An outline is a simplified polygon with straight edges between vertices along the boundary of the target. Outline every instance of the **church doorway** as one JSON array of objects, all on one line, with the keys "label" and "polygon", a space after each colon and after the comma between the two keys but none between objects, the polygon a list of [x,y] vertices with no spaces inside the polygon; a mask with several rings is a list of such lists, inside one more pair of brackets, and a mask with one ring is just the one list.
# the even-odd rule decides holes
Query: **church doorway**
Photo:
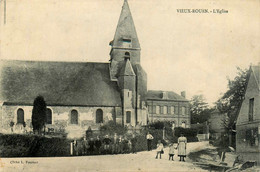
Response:
[{"label": "church doorway", "polygon": [[103,123],[103,113],[102,109],[97,109],[96,114],[96,123]]},{"label": "church doorway", "polygon": [[78,114],[77,110],[72,110],[71,113],[71,124],[78,124]]},{"label": "church doorway", "polygon": [[20,108],[17,110],[17,124],[23,124],[24,122],[24,110]]}]

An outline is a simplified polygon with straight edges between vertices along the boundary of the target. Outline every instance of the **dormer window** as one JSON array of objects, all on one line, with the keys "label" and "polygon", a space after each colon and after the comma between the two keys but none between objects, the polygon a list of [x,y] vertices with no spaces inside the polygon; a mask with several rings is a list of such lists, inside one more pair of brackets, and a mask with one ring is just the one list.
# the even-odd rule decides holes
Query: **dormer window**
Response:
[{"label": "dormer window", "polygon": [[131,39],[129,38],[123,38],[123,42],[131,43]]},{"label": "dormer window", "polygon": [[132,43],[130,38],[123,38],[122,40],[122,44],[124,48],[131,48],[132,47]]}]

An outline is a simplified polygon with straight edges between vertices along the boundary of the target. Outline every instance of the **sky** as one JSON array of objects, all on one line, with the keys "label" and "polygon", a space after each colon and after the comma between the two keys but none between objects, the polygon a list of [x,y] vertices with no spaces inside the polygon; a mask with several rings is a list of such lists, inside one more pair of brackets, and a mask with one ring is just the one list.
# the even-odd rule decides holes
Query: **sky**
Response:
[{"label": "sky", "polygon": [[[203,94],[207,102],[212,105],[227,89],[227,77],[232,79],[236,74],[236,67],[249,68],[250,64],[256,65],[260,60],[260,0],[229,0],[204,0],[128,0],[141,47],[141,64],[147,73],[149,90],[158,90],[173,91],[179,94],[185,90],[189,100],[193,95]],[[113,39],[121,10],[124,0],[10,0],[6,0],[6,23],[4,23],[4,1],[0,1],[1,5],[0,28],[0,59],[59,61],[104,62],[108,62],[110,49],[109,42]],[[176,9],[206,9],[210,11],[214,9],[223,9],[229,12],[220,14],[214,13],[178,13]]]}]

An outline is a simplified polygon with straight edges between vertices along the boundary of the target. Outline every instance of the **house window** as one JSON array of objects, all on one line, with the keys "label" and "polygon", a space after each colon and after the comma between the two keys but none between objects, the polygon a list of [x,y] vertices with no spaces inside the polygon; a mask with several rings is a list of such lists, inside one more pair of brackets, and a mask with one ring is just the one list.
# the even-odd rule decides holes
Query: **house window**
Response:
[{"label": "house window", "polygon": [[161,114],[165,113],[163,111],[163,106],[160,106],[160,114]]},{"label": "house window", "polygon": [[183,121],[181,125],[182,128],[185,128],[186,126],[186,122]]},{"label": "house window", "polygon": [[97,109],[96,114],[96,123],[103,123],[103,113],[102,109]]},{"label": "house window", "polygon": [[253,121],[254,107],[254,98],[250,98],[252,99],[249,99],[249,121]]},{"label": "house window", "polygon": [[174,109],[174,114],[179,114],[178,111],[178,106],[175,106]]},{"label": "house window", "polygon": [[185,115],[185,109],[187,108],[183,107],[181,109],[182,112],[180,113],[183,115]]},{"label": "house window", "polygon": [[186,109],[185,114],[187,114],[188,116],[189,112],[189,107],[184,108]]},{"label": "house window", "polygon": [[160,114],[160,106],[156,106],[156,114]]},{"label": "house window", "polygon": [[163,114],[167,114],[167,106],[163,106]]},{"label": "house window", "polygon": [[173,114],[175,113],[175,109],[174,106],[171,106],[170,109],[171,109],[170,113]]},{"label": "house window", "polygon": [[17,124],[23,124],[24,122],[24,110],[20,108],[17,110]]},{"label": "house window", "polygon": [[258,128],[253,128],[255,129],[246,130],[246,139],[247,143],[251,146],[258,146],[259,142],[258,144]]},{"label": "house window", "polygon": [[126,123],[131,123],[131,113],[132,112],[128,111],[126,113]]},{"label": "house window", "polygon": [[47,108],[46,111],[46,124],[52,124],[52,113],[51,109]]},{"label": "house window", "polygon": [[72,110],[71,113],[71,124],[78,124],[78,111],[76,110]]},{"label": "house window", "polygon": [[152,106],[149,105],[148,107],[148,111],[151,115],[152,111]]}]

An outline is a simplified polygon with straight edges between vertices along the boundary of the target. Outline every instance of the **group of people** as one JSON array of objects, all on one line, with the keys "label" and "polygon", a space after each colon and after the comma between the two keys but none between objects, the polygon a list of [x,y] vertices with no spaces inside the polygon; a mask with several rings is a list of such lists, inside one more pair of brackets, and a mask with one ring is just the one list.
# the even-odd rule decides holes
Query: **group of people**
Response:
[{"label": "group of people", "polygon": [[[169,160],[173,160],[171,161],[175,160],[173,159],[175,154],[175,150],[179,149],[178,150],[178,155],[180,158],[179,162],[180,161],[185,161],[184,159],[186,156],[187,140],[187,139],[182,133],[181,135],[178,139],[178,143],[177,144],[171,143],[169,145]],[[159,139],[157,146],[156,153],[156,157],[155,157],[157,160],[159,155],[161,160],[161,155],[164,154],[164,147],[160,140]]]},{"label": "group of people", "polygon": [[[106,135],[102,140],[98,135],[95,140],[91,136],[88,140],[85,136],[82,140],[74,140],[71,144],[71,155],[77,155],[75,156],[83,155],[87,155],[110,154],[115,154],[132,153],[136,153],[136,147],[137,139],[133,133],[131,137],[123,136],[118,136],[116,132],[113,136],[109,137],[109,135]],[[182,133],[181,135],[178,139],[178,143],[170,143],[169,146],[169,160],[174,160],[175,150],[179,149],[178,150],[178,156],[180,157],[180,161],[185,161],[187,144],[187,139]],[[161,158],[164,153],[164,147],[161,141],[159,140],[157,145],[156,152],[156,159]],[[152,150],[152,140],[154,139],[152,135],[148,132],[147,136],[146,134],[148,152]]]},{"label": "group of people", "polygon": [[75,156],[82,155],[92,155],[105,154],[109,154],[136,153],[136,146],[137,140],[134,133],[131,137],[123,136],[118,136],[116,132],[113,136],[106,135],[102,140],[98,135],[94,141],[94,137],[90,137],[88,140],[85,136],[82,140],[74,140],[71,144],[71,155],[77,155]]}]

